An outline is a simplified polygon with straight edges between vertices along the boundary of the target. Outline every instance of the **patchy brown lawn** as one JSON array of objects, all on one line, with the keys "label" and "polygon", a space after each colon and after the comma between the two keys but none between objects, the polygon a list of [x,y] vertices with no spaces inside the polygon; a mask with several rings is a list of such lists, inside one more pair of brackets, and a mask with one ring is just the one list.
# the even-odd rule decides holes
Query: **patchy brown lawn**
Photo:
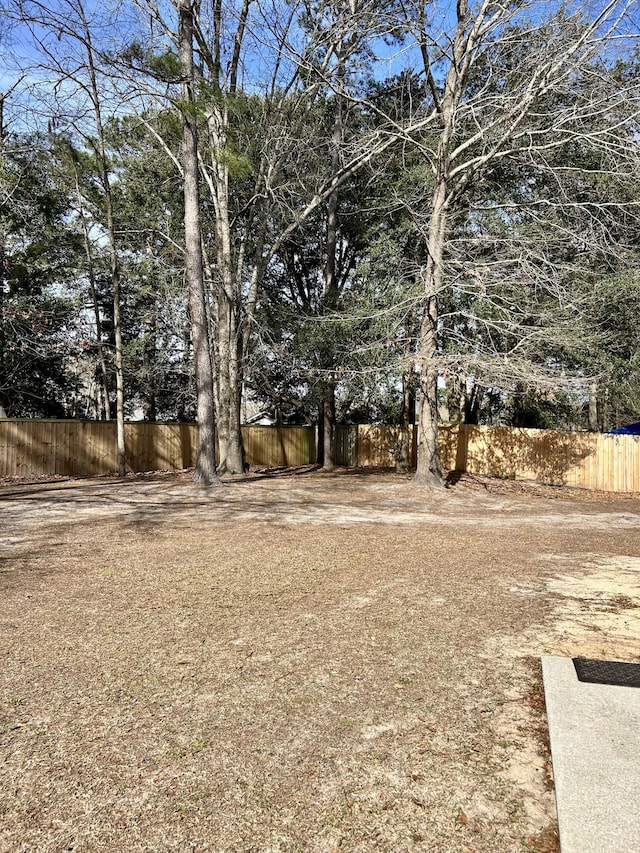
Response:
[{"label": "patchy brown lawn", "polygon": [[205,494],[184,475],[4,485],[0,489],[0,753],[0,851],[66,851],[224,851],[228,853],[497,853],[557,850],[539,669],[540,654],[587,655],[638,661],[640,646],[640,497],[618,498],[464,477],[442,494],[414,490],[406,478],[387,473],[340,472],[330,475],[307,470],[236,481]]}]

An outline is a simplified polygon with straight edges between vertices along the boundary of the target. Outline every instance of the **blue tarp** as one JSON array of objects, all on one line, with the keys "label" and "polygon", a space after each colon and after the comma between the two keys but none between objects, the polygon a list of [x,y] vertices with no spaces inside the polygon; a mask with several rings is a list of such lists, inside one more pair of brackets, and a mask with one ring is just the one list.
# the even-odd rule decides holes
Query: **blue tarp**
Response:
[{"label": "blue tarp", "polygon": [[640,421],[626,426],[615,429],[610,432],[613,434],[619,434],[640,435]]}]

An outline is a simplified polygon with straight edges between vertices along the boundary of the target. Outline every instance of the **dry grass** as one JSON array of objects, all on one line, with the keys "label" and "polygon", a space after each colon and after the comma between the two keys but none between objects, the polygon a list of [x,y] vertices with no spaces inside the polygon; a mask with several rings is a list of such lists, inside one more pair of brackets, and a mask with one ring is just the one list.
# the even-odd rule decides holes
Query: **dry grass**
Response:
[{"label": "dry grass", "polygon": [[4,485],[1,489],[0,613],[0,851],[221,851],[239,853],[392,853],[488,853],[557,850],[538,662],[541,653],[601,654],[631,659],[638,643],[639,500],[584,496],[465,477],[443,494],[422,493],[394,474],[282,472],[277,477],[252,477],[206,494],[185,476]]}]

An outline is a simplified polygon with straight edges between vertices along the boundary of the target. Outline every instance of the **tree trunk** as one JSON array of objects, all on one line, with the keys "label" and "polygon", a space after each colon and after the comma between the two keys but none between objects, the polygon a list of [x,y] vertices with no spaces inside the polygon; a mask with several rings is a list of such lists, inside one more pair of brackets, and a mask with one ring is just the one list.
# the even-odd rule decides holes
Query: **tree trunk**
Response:
[{"label": "tree trunk", "polygon": [[464,424],[477,425],[479,422],[481,406],[484,398],[485,392],[478,384],[474,382],[469,393],[465,386],[464,405]]},{"label": "tree trunk", "polygon": [[239,338],[234,306],[223,289],[217,293],[216,304],[216,329],[218,366],[217,379],[219,410],[218,430],[219,452],[218,472],[234,475],[244,474],[245,470],[245,460],[240,421],[241,395],[241,380],[238,349],[241,344]]},{"label": "tree trunk", "polygon": [[[74,161],[75,186],[78,205],[78,211],[81,224],[85,254],[87,265],[87,274],[96,330],[96,341],[101,383],[101,406],[103,419],[111,420],[111,408],[109,394],[108,372],[102,337],[102,326],[96,288],[95,271],[84,207],[77,168]],[[74,151],[69,151],[72,159]]]},{"label": "tree trunk", "polygon": [[444,483],[441,469],[438,436],[438,295],[442,282],[442,270],[446,224],[445,200],[446,196],[446,184],[443,179],[436,186],[433,198],[433,210],[429,229],[428,258],[425,274],[425,309],[420,332],[420,394],[418,402],[418,436],[416,473],[413,482],[417,485],[442,487]]},{"label": "tree trunk", "polygon": [[193,47],[193,10],[189,0],[179,0],[178,10],[179,22],[179,56],[183,80],[182,87],[182,96],[187,105],[183,115],[182,162],[184,182],[185,274],[188,292],[194,359],[197,401],[198,445],[194,480],[206,487],[219,484],[215,463],[215,430],[213,377],[210,350],[208,321],[205,300],[201,226],[199,204],[199,172],[197,140],[197,122],[194,104],[193,82],[194,78]]},{"label": "tree trunk", "polygon": [[596,381],[592,381],[589,385],[589,408],[588,410],[589,426],[590,431],[594,432],[598,432],[598,406],[597,402],[598,386]]},{"label": "tree trunk", "polygon": [[[6,278],[5,274],[6,270],[5,239],[4,231],[0,228],[0,417],[6,417],[6,407],[9,402],[3,387],[6,381],[5,374],[5,333],[4,322],[5,324],[4,312],[5,282]],[[0,96],[0,106],[3,100]],[[0,123],[0,132],[3,126]]]},{"label": "tree trunk", "polygon": [[155,422],[157,418],[156,360],[157,342],[156,338],[157,332],[157,308],[155,302],[151,309],[145,332],[145,340],[143,350],[143,373],[145,384],[145,393],[143,407],[145,421]]},{"label": "tree trunk", "polygon": [[330,471],[335,467],[335,383],[330,381],[325,384],[323,405],[322,406],[322,431],[323,435],[322,448],[322,466],[323,470]]},{"label": "tree trunk", "polygon": [[[240,321],[242,298],[242,278],[243,272],[241,259],[235,266],[228,204],[229,188],[228,166],[222,156],[214,157],[212,173],[208,179],[215,207],[216,241],[216,277],[213,281],[212,290],[215,308],[215,350],[217,365],[218,430],[219,454],[218,472],[234,475],[245,474],[245,456],[241,430],[242,359],[245,336]],[[226,132],[228,117],[224,109],[211,109],[208,115],[208,130],[214,152],[224,152],[226,145]]]},{"label": "tree trunk", "polygon": [[417,407],[418,413],[417,467],[413,481],[416,485],[430,487],[440,487],[444,485],[440,462],[438,434],[438,424],[437,385],[438,379],[437,344],[437,301],[434,296],[428,300],[429,310],[425,312],[421,332],[421,358],[420,391]]},{"label": "tree trunk", "polygon": [[115,247],[112,243],[110,252],[111,256],[111,272],[113,295],[113,316],[115,339],[116,400],[117,444],[118,474],[122,477],[126,472],[126,452],[124,422],[124,385],[123,362],[123,347],[121,325],[120,298],[120,284],[119,267]]},{"label": "tree trunk", "polygon": [[85,16],[83,6],[79,4],[78,9],[81,15],[84,32],[84,45],[86,50],[92,100],[96,125],[96,139],[93,145],[97,155],[104,197],[107,231],[109,239],[109,255],[112,290],[115,349],[116,393],[117,450],[118,475],[123,477],[126,472],[126,455],[124,421],[124,395],[123,350],[120,303],[120,275],[119,262],[116,245],[116,236],[108,162],[105,145],[105,137],[101,111],[100,93],[94,61],[94,50],[89,26]]},{"label": "tree trunk", "polygon": [[601,428],[602,432],[608,432],[610,427],[609,420],[609,391],[608,387],[605,387],[603,398],[602,406],[601,421]]},{"label": "tree trunk", "polygon": [[242,357],[242,335],[235,310],[232,315],[232,341],[236,345],[232,348],[229,373],[231,393],[230,397],[231,403],[229,414],[229,447],[228,466],[232,468],[234,474],[244,474],[246,470],[246,459],[241,427],[241,411],[243,378]]},{"label": "tree trunk", "polygon": [[[325,310],[335,310],[338,294],[338,286],[336,273],[338,242],[338,193],[336,189],[329,196],[327,205],[326,254],[323,294]],[[323,449],[322,466],[324,470],[332,470],[335,466],[335,381],[331,377],[325,382],[322,412]],[[331,174],[332,180],[338,175],[340,168],[341,150],[344,138],[343,115],[343,100],[340,92],[344,76],[344,58],[339,55],[337,76],[338,88],[336,95],[336,112],[332,134],[331,147]],[[330,363],[323,365],[331,371],[335,368],[333,352],[330,347]]]},{"label": "tree trunk", "polygon": [[[190,327],[190,316],[181,331],[182,348],[181,365],[179,384],[179,392],[177,414],[176,412],[178,422],[185,422],[187,419],[187,402],[190,397],[190,390],[193,360],[192,359],[193,348],[192,343]],[[214,411],[216,410],[214,399]]]},{"label": "tree trunk", "polygon": [[422,319],[420,337],[420,386],[417,460],[416,474],[413,481],[417,485],[429,487],[444,487],[440,461],[438,434],[438,378],[439,374],[438,353],[438,302],[444,280],[443,261],[449,209],[451,202],[450,192],[451,142],[454,133],[456,110],[461,97],[468,66],[469,37],[466,33],[468,9],[468,0],[458,0],[456,11],[458,22],[452,46],[453,60],[447,73],[441,99],[436,95],[441,123],[435,166],[435,177],[427,245],[427,261],[425,269],[424,315]]},{"label": "tree trunk", "polygon": [[[6,272],[5,235],[4,230],[0,227],[0,417],[7,417],[5,406],[8,406],[8,399],[5,393],[2,389],[5,382],[5,352],[4,303]],[[4,145],[5,134],[4,121],[4,104],[5,94],[0,91],[0,154]]]},{"label": "tree trunk", "polygon": [[85,250],[87,254],[88,276],[90,289],[90,293],[93,309],[96,328],[96,338],[100,376],[102,405],[101,407],[104,419],[111,420],[111,405],[109,395],[109,387],[107,366],[102,337],[102,326],[95,284],[95,275],[86,228],[86,223],[83,217],[83,229],[85,240]]},{"label": "tree trunk", "polygon": [[317,431],[316,454],[316,461],[318,465],[322,466],[324,458],[324,408],[323,403],[319,403],[317,410]]},{"label": "tree trunk", "polygon": [[122,477],[126,474],[126,454],[124,420],[124,384],[123,361],[123,346],[121,320],[121,302],[119,261],[117,253],[110,181],[104,148],[102,126],[98,121],[99,137],[98,142],[101,152],[101,167],[105,199],[105,204],[109,245],[110,273],[111,278],[113,322],[115,349],[116,401],[117,451],[118,474]]},{"label": "tree trunk", "polygon": [[411,373],[408,371],[403,374],[402,381],[402,403],[400,433],[395,467],[397,473],[408,473],[411,465],[411,434],[410,430],[415,421],[415,399],[413,391]]}]

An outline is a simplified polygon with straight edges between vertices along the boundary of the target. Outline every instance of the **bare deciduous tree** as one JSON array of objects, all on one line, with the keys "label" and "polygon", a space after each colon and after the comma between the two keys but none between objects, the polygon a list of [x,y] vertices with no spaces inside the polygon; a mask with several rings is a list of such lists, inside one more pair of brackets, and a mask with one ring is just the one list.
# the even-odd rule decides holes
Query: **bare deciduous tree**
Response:
[{"label": "bare deciduous tree", "polygon": [[[472,198],[476,187],[506,163],[553,170],[549,156],[579,138],[586,145],[626,156],[623,127],[637,112],[637,94],[618,84],[612,70],[612,53],[628,31],[626,16],[632,5],[626,2],[607,2],[569,12],[564,4],[479,2],[458,1],[454,18],[442,32],[429,23],[429,7],[419,5],[411,7],[406,22],[414,47],[422,57],[424,78],[438,117],[429,137],[416,137],[421,151],[432,167],[433,185],[423,227],[427,258],[423,271],[424,297],[419,356],[421,393],[418,416],[418,466],[415,481],[423,485],[441,485],[442,479],[438,450],[438,379],[447,365],[440,347],[441,317],[439,307],[447,288],[456,280],[450,259],[456,255],[452,239],[454,220],[462,215],[473,216]],[[523,276],[526,266],[545,265],[548,261],[540,243],[529,256],[512,258],[512,274]],[[542,322],[528,332],[533,336],[549,334]],[[547,283],[558,288],[559,280],[552,271]],[[525,332],[514,347],[516,358],[526,336]],[[516,324],[514,313],[505,322]]]},{"label": "bare deciduous tree", "polygon": [[193,56],[193,8],[191,0],[180,0],[178,7],[178,49],[182,80],[183,114],[183,133],[181,151],[183,178],[185,245],[185,271],[188,293],[194,355],[197,403],[198,441],[196,469],[194,475],[195,481],[207,486],[220,483],[216,475],[214,397],[208,321],[205,298],[199,192],[199,172],[197,122],[194,91],[196,83]]}]

